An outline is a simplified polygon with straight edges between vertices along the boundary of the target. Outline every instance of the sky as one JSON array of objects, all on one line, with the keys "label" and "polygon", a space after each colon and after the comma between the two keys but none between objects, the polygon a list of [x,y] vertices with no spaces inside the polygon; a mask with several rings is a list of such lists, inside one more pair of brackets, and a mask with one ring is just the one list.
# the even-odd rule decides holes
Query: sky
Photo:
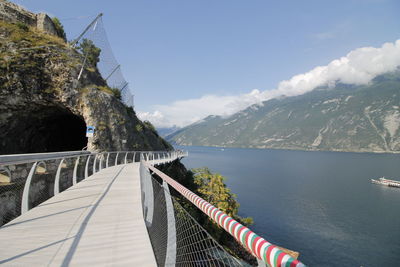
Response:
[{"label": "sky", "polygon": [[272,1],[264,0],[123,0],[108,1],[90,0],[81,1],[27,0],[15,0],[11,1],[21,5],[34,12],[45,12],[60,19],[66,30],[68,39],[74,39],[99,12],[104,13],[103,20],[110,44],[135,97],[135,110],[142,119],[149,119],[156,127],[184,126],[211,114],[228,115],[254,103],[284,94],[289,95],[300,94],[336,80],[360,84],[369,82],[372,76],[390,70],[400,64],[400,19],[400,1],[396,0],[291,0]]}]

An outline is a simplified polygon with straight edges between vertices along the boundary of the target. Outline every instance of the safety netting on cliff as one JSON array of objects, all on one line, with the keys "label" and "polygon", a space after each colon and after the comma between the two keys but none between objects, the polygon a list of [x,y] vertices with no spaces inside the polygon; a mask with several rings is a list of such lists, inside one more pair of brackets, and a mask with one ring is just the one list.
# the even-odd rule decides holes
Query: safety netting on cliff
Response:
[{"label": "safety netting on cliff", "polygon": [[[133,93],[132,93],[128,83],[124,77],[120,65],[116,59],[113,52],[106,33],[102,19],[102,14],[100,14],[90,23],[80,36],[75,39],[72,44],[77,50],[83,54],[82,65],[83,66],[79,77],[81,76],[83,69],[90,71],[95,71],[94,67],[98,69],[102,77],[117,97],[121,99],[127,106],[133,107]],[[119,91],[119,93],[115,92]]]}]

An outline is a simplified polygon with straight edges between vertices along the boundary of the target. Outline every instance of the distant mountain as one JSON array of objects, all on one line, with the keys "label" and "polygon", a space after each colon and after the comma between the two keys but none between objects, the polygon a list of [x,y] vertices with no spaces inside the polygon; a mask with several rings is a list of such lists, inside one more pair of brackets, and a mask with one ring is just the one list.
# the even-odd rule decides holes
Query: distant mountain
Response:
[{"label": "distant mountain", "polygon": [[287,149],[312,150],[351,151],[360,152],[389,152],[400,151],[400,70],[376,77],[370,84],[362,86],[338,84],[333,88],[328,87],[318,88],[308,93],[298,96],[273,99],[249,107],[226,118],[219,116],[210,116],[198,122],[181,129],[166,137],[166,139],[180,145],[218,146]]},{"label": "distant mountain", "polygon": [[159,135],[163,137],[170,135],[174,133],[180,129],[182,128],[175,126],[172,127],[160,128],[158,128],[156,129]]}]

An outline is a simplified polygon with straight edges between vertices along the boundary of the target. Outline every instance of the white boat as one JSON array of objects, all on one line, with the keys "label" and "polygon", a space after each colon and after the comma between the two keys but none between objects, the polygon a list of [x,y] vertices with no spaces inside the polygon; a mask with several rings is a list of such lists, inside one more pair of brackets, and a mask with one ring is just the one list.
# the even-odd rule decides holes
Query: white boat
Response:
[{"label": "white boat", "polygon": [[400,188],[400,181],[393,180],[387,179],[386,179],[383,177],[382,177],[377,180],[371,179],[371,182],[375,184],[378,184],[387,186],[392,187],[396,187]]}]

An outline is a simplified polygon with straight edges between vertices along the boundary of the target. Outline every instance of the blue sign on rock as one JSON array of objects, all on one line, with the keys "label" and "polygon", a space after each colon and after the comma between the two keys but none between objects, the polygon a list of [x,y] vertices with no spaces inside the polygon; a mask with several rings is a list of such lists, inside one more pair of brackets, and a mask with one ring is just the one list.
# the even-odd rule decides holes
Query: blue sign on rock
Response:
[{"label": "blue sign on rock", "polygon": [[93,137],[95,129],[95,127],[93,126],[87,126],[86,135],[86,137]]}]

